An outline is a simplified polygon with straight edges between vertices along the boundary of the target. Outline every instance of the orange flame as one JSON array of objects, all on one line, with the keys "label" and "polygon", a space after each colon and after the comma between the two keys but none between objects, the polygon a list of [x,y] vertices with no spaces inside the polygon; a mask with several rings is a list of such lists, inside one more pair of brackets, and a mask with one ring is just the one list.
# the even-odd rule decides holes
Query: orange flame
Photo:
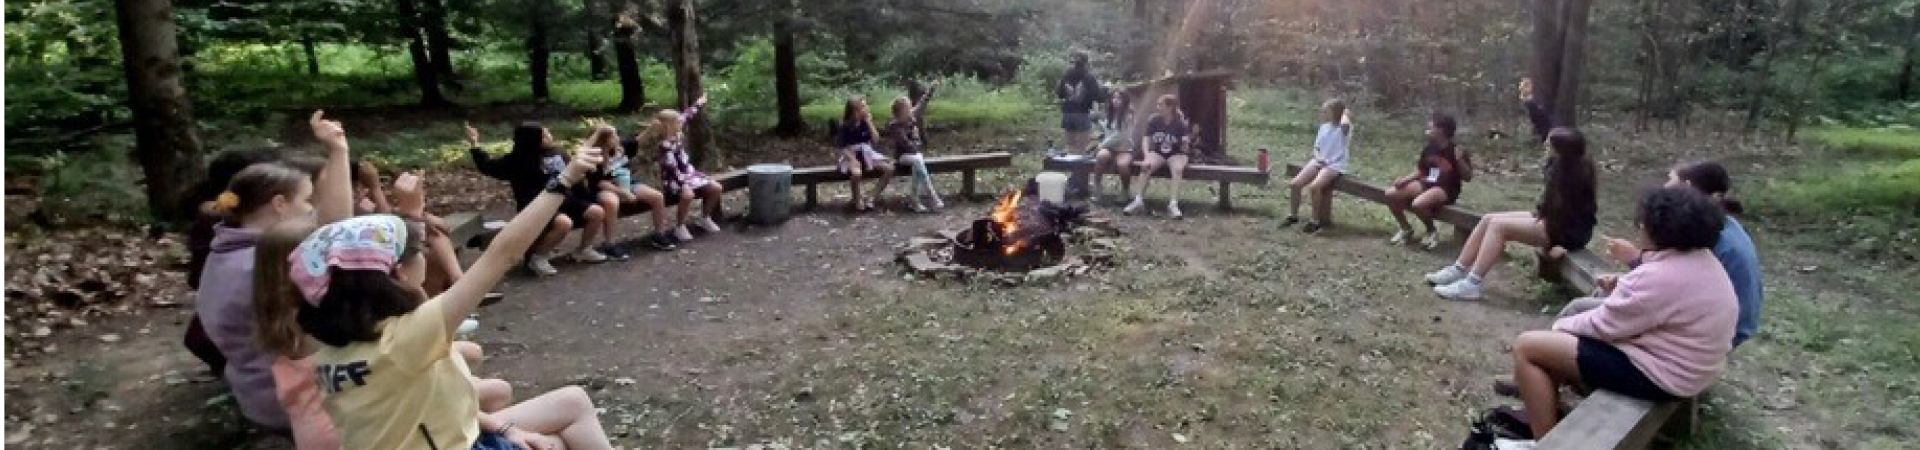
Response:
[{"label": "orange flame", "polygon": [[1010,241],[1003,245],[1004,254],[1010,256],[1018,252],[1020,242],[1010,240],[1018,228],[1017,211],[1021,196],[1019,189],[1002,196],[1001,200],[994,208],[991,214],[991,219],[1000,226],[1002,235]]}]

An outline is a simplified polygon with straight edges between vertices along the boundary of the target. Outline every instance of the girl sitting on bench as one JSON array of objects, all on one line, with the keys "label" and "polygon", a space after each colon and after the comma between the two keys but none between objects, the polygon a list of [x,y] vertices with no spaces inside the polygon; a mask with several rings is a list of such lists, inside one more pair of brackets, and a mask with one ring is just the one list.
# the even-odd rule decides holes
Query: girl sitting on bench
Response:
[{"label": "girl sitting on bench", "polygon": [[1312,199],[1313,217],[1302,229],[1307,233],[1315,233],[1331,221],[1330,206],[1333,183],[1347,171],[1348,154],[1348,142],[1351,132],[1351,121],[1347,114],[1344,102],[1338,99],[1330,99],[1321,108],[1323,122],[1317,131],[1313,155],[1289,184],[1291,191],[1289,216],[1281,222],[1284,228],[1298,222],[1302,191],[1306,191]]},{"label": "girl sitting on bench", "polygon": [[944,204],[935,190],[923,154],[924,143],[921,129],[928,101],[942,82],[936,79],[917,102],[905,96],[897,97],[892,106],[893,118],[885,129],[898,160],[912,166],[913,170],[909,200],[910,207],[916,212],[929,212],[927,204],[922,202],[922,196],[927,197],[933,209],[944,209]]},{"label": "girl sitting on bench", "polygon": [[1188,160],[1188,154],[1191,144],[1191,130],[1188,122],[1178,107],[1178,100],[1174,95],[1168,94],[1158,98],[1154,115],[1150,117],[1140,147],[1144,162],[1134,186],[1134,200],[1122,211],[1126,214],[1137,214],[1145,209],[1144,194],[1152,174],[1164,163],[1169,169],[1171,178],[1169,192],[1168,215],[1176,220],[1183,217],[1178,205],[1181,183]]},{"label": "girl sitting on bench", "polygon": [[450,352],[455,328],[549,224],[573,186],[581,183],[601,160],[598,150],[586,149],[559,171],[552,184],[535,197],[512,219],[463,278],[444,293],[429,298],[419,289],[424,263],[417,250],[419,229],[392,215],[363,216],[323,226],[306,238],[291,255],[290,281],[300,294],[297,317],[300,328],[320,343],[313,356],[319,388],[344,448],[539,448],[612,449],[592,402],[579,387],[562,388],[492,413],[482,412],[465,363]]},{"label": "girl sitting on bench", "polygon": [[[481,173],[510,183],[517,209],[524,209],[568,163],[564,152],[556,148],[550,130],[536,122],[524,122],[514,130],[513,146],[508,154],[497,159],[489,157],[480,147],[478,131],[467,125],[467,137],[473,160]],[[604,262],[607,258],[589,245],[604,227],[601,222],[609,219],[606,211],[596,204],[598,199],[591,186],[574,187],[527,258],[526,267],[543,277],[558,273],[550,261],[557,256],[557,249],[572,229],[582,229],[581,244],[571,257],[576,261],[590,263]]]},{"label": "girl sitting on bench", "polygon": [[1739,313],[1735,290],[1711,250],[1718,240],[1725,220],[1719,207],[1708,197],[1688,188],[1659,188],[1644,195],[1637,205],[1636,220],[1644,249],[1642,264],[1620,278],[1618,287],[1595,309],[1555,321],[1550,331],[1528,331],[1519,335],[1512,344],[1515,375],[1532,438],[1545,437],[1559,421],[1558,386],[1565,385],[1582,386],[1657,402],[1695,396],[1720,376],[1731,348]]},{"label": "girl sitting on bench", "polygon": [[[429,270],[423,285],[429,294],[437,294],[453,284],[464,272],[457,255],[458,247],[451,241],[446,224],[439,216],[423,213],[422,220],[427,226],[427,259]],[[351,175],[354,185],[354,215],[379,214],[392,214],[395,210],[388,200],[380,179],[378,168],[367,160],[358,160],[352,163]],[[495,292],[488,292],[489,303],[504,298],[502,294]]]},{"label": "girl sitting on bench", "polygon": [[1110,172],[1116,174],[1121,183],[1125,183],[1135,157],[1134,146],[1131,138],[1131,107],[1130,94],[1121,89],[1114,89],[1105,107],[1105,125],[1103,129],[1104,137],[1095,152],[1095,163],[1091,171],[1091,194],[1097,201],[1101,195],[1102,187],[1101,179],[1104,174]]},{"label": "girl sitting on bench", "polygon": [[[273,356],[272,372],[276,395],[288,418],[295,447],[302,450],[340,450],[340,441],[331,419],[323,408],[316,380],[315,366],[310,356],[320,345],[304,333],[297,324],[298,296],[287,276],[291,268],[288,256],[318,227],[311,219],[284,220],[263,232],[257,245],[253,302],[260,346]],[[483,411],[497,411],[511,404],[511,385],[504,380],[470,378]],[[477,365],[482,357],[481,347],[471,342],[453,342],[452,349],[470,366]],[[410,180],[402,183],[414,183],[418,180]]]},{"label": "girl sitting on bench", "polygon": [[721,228],[714,219],[723,215],[721,200],[723,192],[721,186],[695,167],[686,148],[682,132],[686,122],[699,113],[707,99],[702,95],[683,113],[668,108],[656,113],[652,124],[643,134],[642,141],[656,142],[659,150],[658,157],[664,194],[678,199],[674,237],[680,241],[691,241],[693,237],[688,228],[690,208],[696,198],[701,199],[704,215],[694,223],[709,233],[719,233]]},{"label": "girl sitting on bench", "polygon": [[1533,211],[1490,213],[1483,216],[1465,243],[1455,263],[1425,276],[1438,295],[1451,300],[1471,300],[1481,298],[1482,282],[1502,255],[1507,242],[1517,242],[1545,249],[1550,257],[1561,258],[1569,251],[1584,249],[1592,236],[1597,208],[1595,196],[1596,168],[1586,152],[1586,143],[1580,131],[1565,127],[1552,129],[1545,141],[1549,154],[1544,170],[1545,190]]},{"label": "girl sitting on bench", "polygon": [[[852,195],[852,209],[856,212],[865,212],[874,209],[874,199],[882,196],[893,175],[894,163],[873,148],[873,141],[878,136],[865,98],[857,96],[848,100],[843,111],[843,118],[835,136],[835,144],[840,150],[838,165],[840,171],[849,175]],[[863,198],[860,183],[869,175],[875,175],[875,187],[871,196]]]},{"label": "girl sitting on bench", "polygon": [[633,175],[630,155],[639,148],[637,138],[631,141],[623,141],[614,127],[602,123],[595,126],[594,134],[590,138],[586,146],[599,149],[609,156],[589,178],[596,185],[598,193],[597,204],[608,212],[608,220],[604,221],[603,240],[600,251],[616,259],[626,260],[630,255],[617,243],[615,229],[621,216],[620,209],[623,204],[636,203],[648,210],[655,231],[642,240],[651,249],[663,251],[674,250],[677,246],[668,225],[665,197],[662,193],[637,181]]},{"label": "girl sitting on bench", "polygon": [[[1448,115],[1437,112],[1431,115],[1426,132],[1427,142],[1416,164],[1416,171],[1395,181],[1386,192],[1388,206],[1400,229],[1389,241],[1394,245],[1404,245],[1417,242],[1430,251],[1440,245],[1434,221],[1434,215],[1440,207],[1452,204],[1458,200],[1463,182],[1471,178],[1470,160],[1460,153],[1453,140],[1457,126],[1455,119]],[[1425,226],[1426,234],[1424,240],[1412,228],[1404,214],[1410,208]]]}]

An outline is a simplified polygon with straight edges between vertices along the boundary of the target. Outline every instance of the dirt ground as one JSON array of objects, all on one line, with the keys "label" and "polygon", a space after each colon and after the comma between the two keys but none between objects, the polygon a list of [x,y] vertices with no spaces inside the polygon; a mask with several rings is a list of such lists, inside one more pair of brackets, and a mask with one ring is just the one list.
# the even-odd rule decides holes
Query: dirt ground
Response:
[{"label": "dirt ground", "polygon": [[[840,190],[827,189],[828,206],[772,228],[736,225],[670,253],[640,253],[630,261],[566,266],[554,277],[514,276],[502,288],[510,299],[479,311],[482,327],[473,336],[489,353],[476,375],[511,380],[520,399],[568,384],[588,387],[618,445],[627,448],[769,447],[814,448],[1436,448],[1456,446],[1473,411],[1502,403],[1485,387],[1487,378],[1509,370],[1508,341],[1519,331],[1547,326],[1550,310],[1572,294],[1540,281],[1517,248],[1496,272],[1486,301],[1465,303],[1438,300],[1418,276],[1447,263],[1456,248],[1428,251],[1388,246],[1384,208],[1344,199],[1336,203],[1339,227],[1316,236],[1277,228],[1276,211],[1286,193],[1277,187],[1236,190],[1242,211],[1213,211],[1207,186],[1189,189],[1186,220],[1115,216],[1125,243],[1113,269],[1053,283],[1007,287],[983,282],[914,280],[893,261],[896,248],[921,231],[958,228],[988,211],[986,202],[959,202],[940,214],[883,213],[852,217],[837,212]],[[178,345],[188,308],[158,308],[96,321],[84,332],[49,336],[49,353],[7,360],[6,444],[23,448],[287,448],[287,439],[248,430],[215,378]],[[1708,392],[1702,436],[1679,445],[1691,448],[1897,448],[1916,439],[1907,426],[1911,387],[1865,385],[1827,401],[1820,386],[1880,381],[1806,362],[1804,349],[1764,336],[1734,358],[1726,380]],[[1765,255],[1770,293],[1819,296],[1872,311],[1912,315],[1886,283],[1857,283],[1852,275],[1798,267],[1844,267],[1844,256],[1772,248]],[[1536,191],[1529,153],[1483,155],[1491,169],[1469,192],[1491,209],[1524,207]],[[1654,179],[1672,154],[1607,164],[1609,177]],[[997,189],[1031,174],[1039,156],[1027,152],[1017,168],[988,175],[981,185]],[[1603,202],[1629,198],[1632,184],[1605,188]],[[1624,219],[1602,216],[1616,231]],[[629,217],[627,233],[645,227]]]}]

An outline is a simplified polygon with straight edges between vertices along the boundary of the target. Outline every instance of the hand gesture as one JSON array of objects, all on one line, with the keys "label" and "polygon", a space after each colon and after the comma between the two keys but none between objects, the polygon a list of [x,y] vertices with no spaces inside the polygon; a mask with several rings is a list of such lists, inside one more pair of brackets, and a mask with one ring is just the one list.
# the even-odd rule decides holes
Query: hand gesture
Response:
[{"label": "hand gesture", "polygon": [[466,139],[470,147],[480,147],[480,138],[479,131],[470,125],[470,123],[463,122],[463,126],[465,131]]},{"label": "hand gesture", "polygon": [[704,106],[707,102],[707,97],[703,92],[692,104],[693,107],[700,107]]},{"label": "hand gesture", "polygon": [[1610,256],[1617,262],[1624,265],[1640,255],[1640,249],[1630,241],[1618,238],[1606,238],[1607,249]]},{"label": "hand gesture", "polygon": [[396,179],[394,189],[397,211],[401,216],[418,219],[424,216],[424,194],[420,177],[409,172],[399,175]]},{"label": "hand gesture", "polygon": [[1596,288],[1602,291],[1610,292],[1617,288],[1619,276],[1618,274],[1604,274],[1596,277],[1595,282]]},{"label": "hand gesture", "polygon": [[586,123],[588,127],[594,129],[596,132],[603,127],[610,127],[609,122],[601,118],[595,117],[591,118],[587,118]]},{"label": "hand gesture", "polygon": [[595,171],[604,160],[602,149],[589,147],[580,149],[576,153],[567,167],[562,171],[561,176],[568,184],[579,182],[589,173]]},{"label": "hand gesture", "polygon": [[347,148],[347,143],[345,131],[340,122],[324,119],[324,110],[316,110],[310,118],[310,127],[315,138],[320,142],[335,150],[343,150]]},{"label": "hand gesture", "polygon": [[365,160],[360,160],[357,165],[358,177],[354,182],[364,188],[372,189],[376,188],[380,185],[380,181],[378,169],[370,162]]},{"label": "hand gesture", "polygon": [[529,450],[551,450],[563,448],[564,444],[556,438],[522,430],[516,429],[510,429],[504,437],[519,448]]}]

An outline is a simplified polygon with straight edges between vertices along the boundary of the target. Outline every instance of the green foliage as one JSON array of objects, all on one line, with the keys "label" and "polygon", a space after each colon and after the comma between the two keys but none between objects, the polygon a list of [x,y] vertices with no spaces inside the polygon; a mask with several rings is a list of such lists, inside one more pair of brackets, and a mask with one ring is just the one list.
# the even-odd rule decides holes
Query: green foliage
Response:
[{"label": "green foliage", "polygon": [[140,175],[136,166],[130,163],[128,155],[133,143],[128,135],[114,135],[101,139],[102,150],[80,153],[57,151],[41,156],[22,156],[8,155],[8,166],[28,166],[28,170],[40,174],[40,211],[57,223],[84,222],[129,223],[146,219],[147,204],[144,192],[137,185]]},{"label": "green foliage", "polygon": [[[927,121],[935,126],[989,127],[1015,127],[1037,120],[1046,120],[1046,105],[1030,91],[1010,86],[996,86],[968,78],[950,78],[945,80],[931,101],[927,113]],[[801,112],[810,123],[819,124],[841,120],[847,99],[857,95],[866,98],[877,126],[892,119],[891,104],[895,98],[905,95],[905,87],[880,80],[869,80],[841,89],[828,90],[831,94],[804,106]]]}]

